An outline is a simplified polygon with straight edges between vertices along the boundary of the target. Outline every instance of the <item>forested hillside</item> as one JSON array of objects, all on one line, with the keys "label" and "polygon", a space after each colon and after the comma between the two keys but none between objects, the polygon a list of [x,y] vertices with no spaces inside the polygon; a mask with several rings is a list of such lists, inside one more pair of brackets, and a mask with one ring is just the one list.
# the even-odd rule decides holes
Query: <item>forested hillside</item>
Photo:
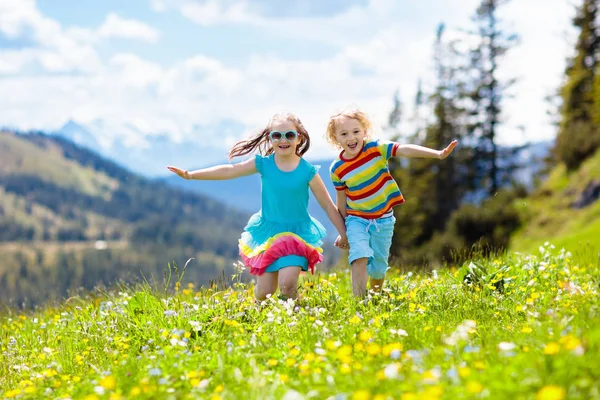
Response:
[{"label": "forested hillside", "polygon": [[[0,243],[2,258],[0,265],[0,299],[20,302],[26,300],[36,302],[48,296],[52,298],[66,295],[68,289],[87,288],[131,276],[161,276],[170,260],[183,265],[188,257],[200,256],[195,267],[188,272],[203,281],[214,278],[237,257],[237,239],[248,216],[205,196],[193,194],[133,174],[118,165],[64,139],[39,133],[21,134],[3,131],[0,135]],[[41,286],[49,288],[47,293],[42,293]]]}]

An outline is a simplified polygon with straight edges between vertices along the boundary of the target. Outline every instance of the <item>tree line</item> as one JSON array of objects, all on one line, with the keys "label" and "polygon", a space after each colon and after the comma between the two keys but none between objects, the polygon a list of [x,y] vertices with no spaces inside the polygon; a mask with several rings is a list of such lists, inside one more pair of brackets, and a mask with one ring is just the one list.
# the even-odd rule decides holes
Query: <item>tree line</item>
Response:
[{"label": "tree line", "polygon": [[[519,36],[505,29],[497,11],[507,2],[496,0],[482,0],[472,17],[472,26],[464,29],[462,39],[445,40],[445,25],[439,24],[434,45],[435,86],[431,93],[423,93],[420,83],[415,101],[414,132],[401,132],[398,128],[405,111],[396,94],[387,127],[412,142],[434,148],[444,148],[452,139],[459,139],[460,145],[452,156],[445,160],[412,159],[401,162],[393,161],[390,165],[394,177],[407,192],[407,202],[396,210],[397,223],[391,255],[401,264],[424,265],[442,260],[448,263],[458,262],[474,253],[487,254],[504,251],[509,244],[510,236],[522,223],[514,201],[527,195],[527,190],[514,180],[514,172],[521,168],[518,155],[526,146],[502,147],[498,145],[498,131],[502,123],[502,108],[515,79],[500,79],[498,72],[505,56],[518,42]],[[574,56],[567,61],[564,82],[557,92],[558,133],[551,157],[547,162],[552,166],[562,162],[571,170],[576,170],[584,160],[595,153],[600,145],[600,68],[598,62],[600,51],[600,27],[597,14],[600,0],[583,0],[572,23],[579,31]],[[511,134],[522,135],[516,126]]]}]

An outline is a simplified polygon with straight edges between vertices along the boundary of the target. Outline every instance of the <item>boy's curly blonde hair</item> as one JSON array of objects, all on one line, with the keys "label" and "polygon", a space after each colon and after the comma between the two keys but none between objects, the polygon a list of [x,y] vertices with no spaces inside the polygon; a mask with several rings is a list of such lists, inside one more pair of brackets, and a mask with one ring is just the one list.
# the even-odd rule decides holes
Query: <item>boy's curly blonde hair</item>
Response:
[{"label": "boy's curly blonde hair", "polygon": [[343,117],[355,119],[359,122],[366,134],[367,139],[370,139],[372,134],[373,126],[370,120],[364,112],[357,108],[351,107],[343,110],[332,115],[329,120],[326,131],[325,138],[331,145],[337,148],[341,148],[335,137],[337,126],[337,121]]}]

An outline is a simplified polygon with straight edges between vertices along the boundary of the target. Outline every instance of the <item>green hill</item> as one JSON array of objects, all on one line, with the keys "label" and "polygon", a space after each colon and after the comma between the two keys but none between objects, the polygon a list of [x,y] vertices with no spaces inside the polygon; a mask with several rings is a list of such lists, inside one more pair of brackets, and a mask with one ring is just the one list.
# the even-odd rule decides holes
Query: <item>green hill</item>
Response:
[{"label": "green hill", "polygon": [[536,251],[539,246],[546,242],[550,242],[559,248],[564,247],[575,253],[583,252],[597,255],[600,250],[600,200],[591,198],[590,204],[583,207],[577,207],[573,204],[582,199],[586,190],[590,191],[594,185],[600,185],[600,151],[586,160],[576,172],[568,172],[564,165],[559,165],[551,171],[548,178],[536,191],[530,198],[519,202],[519,206],[525,221],[524,227],[511,238],[511,250],[517,251],[530,252]]},{"label": "green hill", "polygon": [[196,257],[203,268],[196,268],[189,272],[199,283],[214,279],[237,257],[237,240],[247,216],[205,196],[194,194],[138,176],[86,149],[80,147],[65,139],[38,133],[22,134],[0,131],[0,251],[3,256],[0,262],[0,300],[26,301],[36,303],[47,298],[59,298],[66,295],[69,289],[87,288],[133,277],[162,275],[167,263],[175,260],[181,265],[190,257]]}]

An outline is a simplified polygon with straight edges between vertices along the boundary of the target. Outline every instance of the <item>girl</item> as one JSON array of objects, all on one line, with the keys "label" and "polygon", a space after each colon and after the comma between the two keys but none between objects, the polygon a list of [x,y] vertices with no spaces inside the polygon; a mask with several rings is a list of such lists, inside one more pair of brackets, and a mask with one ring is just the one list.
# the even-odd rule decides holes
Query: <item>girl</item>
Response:
[{"label": "girl", "polygon": [[355,296],[364,296],[369,275],[371,289],[381,290],[388,266],[388,260],[395,221],[393,207],[405,201],[388,168],[388,160],[395,156],[445,159],[453,150],[458,141],[453,141],[444,149],[439,151],[416,145],[404,145],[392,142],[370,139],[372,124],[361,110],[349,110],[334,115],[330,118],[326,133],[326,139],[341,150],[340,154],[333,162],[330,169],[331,179],[337,191],[337,205],[345,221],[350,248],[349,261],[351,267],[353,291]]},{"label": "girl", "polygon": [[257,134],[234,145],[229,154],[229,159],[249,154],[258,149],[260,154],[244,162],[217,166],[189,172],[169,165],[169,170],[186,179],[207,180],[218,180],[231,179],[260,172],[262,187],[261,191],[262,203],[261,210],[250,218],[239,241],[239,252],[251,274],[258,276],[254,296],[260,301],[276,291],[278,284],[283,297],[296,299],[298,278],[301,271],[314,272],[315,265],[323,260],[321,244],[326,232],[324,227],[308,213],[309,186],[317,200],[340,233],[335,245],[339,247],[347,247],[344,221],[328,193],[315,167],[301,157],[310,147],[310,138],[301,121],[294,114],[279,114],[272,117],[268,125]]}]

